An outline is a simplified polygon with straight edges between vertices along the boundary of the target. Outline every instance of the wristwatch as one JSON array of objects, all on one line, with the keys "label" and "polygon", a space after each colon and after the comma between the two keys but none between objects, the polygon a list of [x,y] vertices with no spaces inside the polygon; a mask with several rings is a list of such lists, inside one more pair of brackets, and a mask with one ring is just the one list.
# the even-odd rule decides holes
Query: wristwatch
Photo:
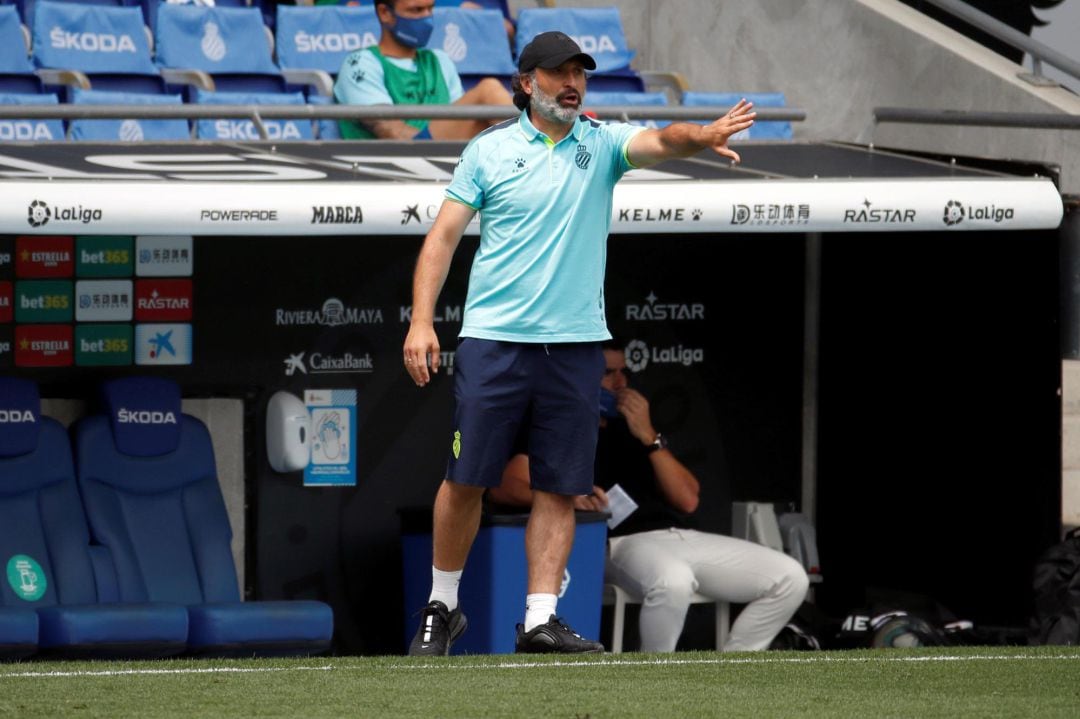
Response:
[{"label": "wristwatch", "polygon": [[663,434],[658,432],[652,443],[647,447],[647,453],[651,453],[668,448],[668,443],[667,439]]}]

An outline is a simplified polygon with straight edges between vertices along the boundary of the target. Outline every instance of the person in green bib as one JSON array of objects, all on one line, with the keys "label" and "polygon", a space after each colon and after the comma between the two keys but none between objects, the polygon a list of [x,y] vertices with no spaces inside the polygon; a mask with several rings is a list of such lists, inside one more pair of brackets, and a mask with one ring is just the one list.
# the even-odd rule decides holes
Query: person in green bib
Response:
[{"label": "person in green bib", "polygon": [[[434,0],[376,0],[375,8],[382,30],[379,43],[352,53],[345,58],[334,86],[334,99],[341,104],[371,105],[390,104],[444,104],[475,105],[512,104],[511,95],[496,78],[485,78],[468,91],[464,90],[453,61],[440,49],[424,48],[434,28],[433,15]],[[469,120],[388,119],[369,121],[340,120],[339,125],[343,139],[413,139],[468,140],[497,121]]]}]

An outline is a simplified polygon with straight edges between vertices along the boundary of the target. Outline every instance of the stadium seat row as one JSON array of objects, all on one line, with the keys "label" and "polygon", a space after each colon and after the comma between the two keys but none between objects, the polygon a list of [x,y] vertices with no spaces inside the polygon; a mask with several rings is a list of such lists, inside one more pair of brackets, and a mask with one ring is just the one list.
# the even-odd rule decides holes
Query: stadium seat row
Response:
[{"label": "stadium seat row", "polygon": [[216,473],[208,429],[198,420],[182,413],[179,387],[168,379],[122,378],[103,384],[104,414],[88,416],[74,425],[71,437],[59,421],[41,415],[37,384],[24,379],[0,378],[0,559],[6,564],[6,580],[0,588],[0,658],[10,659],[28,656],[113,658],[160,657],[185,653],[203,656],[278,656],[322,653],[330,647],[334,619],[329,605],[314,601],[241,602],[231,547],[231,531]]}]

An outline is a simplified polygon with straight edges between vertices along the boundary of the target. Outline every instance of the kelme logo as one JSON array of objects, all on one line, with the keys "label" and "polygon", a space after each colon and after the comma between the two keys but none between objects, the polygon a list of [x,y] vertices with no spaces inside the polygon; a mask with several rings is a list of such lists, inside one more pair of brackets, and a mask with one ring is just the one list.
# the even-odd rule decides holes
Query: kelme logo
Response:
[{"label": "kelme logo", "polygon": [[453,454],[455,459],[459,459],[461,450],[461,431],[455,431],[453,440],[452,447]]},{"label": "kelme logo", "polygon": [[33,558],[22,554],[12,556],[7,563],[7,576],[9,584],[17,596],[26,601],[35,601],[39,599],[45,594],[47,587],[47,580],[41,567]]}]

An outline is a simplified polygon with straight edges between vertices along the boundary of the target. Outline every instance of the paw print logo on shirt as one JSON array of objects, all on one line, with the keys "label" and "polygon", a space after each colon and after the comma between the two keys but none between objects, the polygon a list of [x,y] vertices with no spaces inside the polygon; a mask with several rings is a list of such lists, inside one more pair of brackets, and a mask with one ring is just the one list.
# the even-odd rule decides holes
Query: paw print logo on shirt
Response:
[{"label": "paw print logo on shirt", "polygon": [[701,219],[703,212],[701,209],[691,209],[692,221],[698,221]]},{"label": "paw print logo on shirt", "polygon": [[515,166],[514,171],[515,173],[520,172],[524,170],[526,166],[526,160],[518,156],[514,161]]}]

